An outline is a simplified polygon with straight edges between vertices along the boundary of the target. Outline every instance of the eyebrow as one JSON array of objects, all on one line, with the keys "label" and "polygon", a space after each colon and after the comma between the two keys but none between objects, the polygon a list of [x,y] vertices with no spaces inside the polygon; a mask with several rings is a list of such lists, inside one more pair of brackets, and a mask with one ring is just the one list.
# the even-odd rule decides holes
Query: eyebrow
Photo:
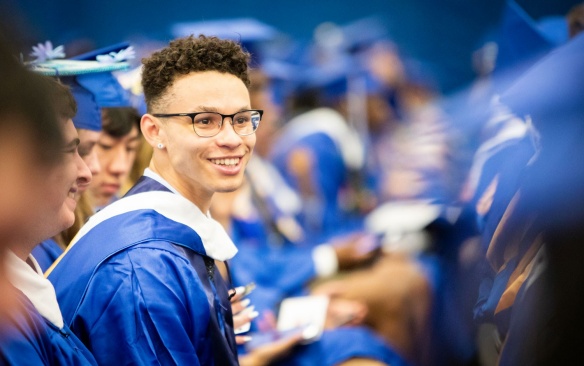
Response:
[{"label": "eyebrow", "polygon": [[[217,108],[215,107],[203,106],[199,106],[198,105],[197,110],[204,112],[212,112],[219,113]],[[245,106],[238,109],[237,113],[241,111],[248,110],[251,108],[249,106]],[[197,112],[192,112],[195,113]]]}]

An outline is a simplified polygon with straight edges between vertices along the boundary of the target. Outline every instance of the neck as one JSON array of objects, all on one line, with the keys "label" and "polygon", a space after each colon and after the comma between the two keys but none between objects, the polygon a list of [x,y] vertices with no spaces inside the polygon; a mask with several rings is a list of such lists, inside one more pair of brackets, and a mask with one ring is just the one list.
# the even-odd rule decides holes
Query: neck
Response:
[{"label": "neck", "polygon": [[16,256],[24,261],[26,261],[29,255],[31,254],[32,250],[36,245],[32,246],[22,245],[22,243],[18,243],[20,244],[11,245],[10,248],[11,250]]},{"label": "neck", "polygon": [[191,186],[178,176],[169,168],[170,164],[157,164],[153,158],[149,166],[150,169],[161,177],[180,194],[194,204],[205,214],[209,211],[213,194],[207,194],[196,191]]}]

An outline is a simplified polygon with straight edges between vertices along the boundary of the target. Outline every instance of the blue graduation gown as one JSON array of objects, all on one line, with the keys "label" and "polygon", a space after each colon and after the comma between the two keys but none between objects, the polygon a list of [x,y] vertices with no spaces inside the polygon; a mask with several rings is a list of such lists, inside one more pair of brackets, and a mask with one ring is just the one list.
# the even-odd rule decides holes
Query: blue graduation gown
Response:
[{"label": "blue graduation gown", "polygon": [[[209,221],[194,205],[181,196],[173,193],[154,179],[143,177],[125,197],[94,215],[48,277],[54,284],[65,321],[94,354],[99,364],[122,364],[145,365],[157,364],[200,365],[238,365],[230,303],[228,299],[227,287],[209,256],[225,261],[217,250],[217,237],[233,243],[218,223]],[[199,227],[189,215],[198,215]],[[214,246],[205,246],[214,241]]]},{"label": "blue graduation gown", "polygon": [[265,310],[275,310],[277,306],[284,298],[306,294],[306,286],[312,280],[316,278],[316,271],[312,256],[312,248],[298,247],[288,243],[282,246],[274,246],[264,242],[254,245],[249,238],[239,241],[236,235],[234,239],[238,243],[239,251],[237,255],[230,263],[233,279],[235,286],[241,286],[251,282],[256,283],[257,287],[249,296],[252,303],[260,313]]},{"label": "blue graduation gown", "polygon": [[354,358],[365,358],[382,362],[388,365],[397,366],[407,366],[408,364],[403,358],[396,353],[378,336],[372,331],[364,327],[343,327],[325,331],[322,335],[321,339],[317,341],[304,346],[297,347],[293,353],[286,357],[274,363],[274,365],[283,366],[311,366],[315,365],[330,366],[334,366]]},{"label": "blue graduation gown", "polygon": [[[505,270],[497,275],[486,260],[486,254],[489,246],[495,235],[497,229],[511,200],[518,190],[521,180],[528,162],[535,153],[531,140],[527,137],[493,155],[485,165],[485,169],[476,196],[482,195],[491,179],[498,174],[499,180],[492,204],[486,215],[479,223],[481,230],[481,243],[482,253],[485,257],[480,266],[481,280],[477,302],[474,311],[474,318],[480,322],[488,322],[493,320],[495,309],[503,292],[510,274],[514,269],[513,265],[507,266]],[[478,202],[479,198],[475,198],[473,202]]]},{"label": "blue graduation gown", "polygon": [[315,196],[309,201],[305,201],[301,221],[308,236],[322,241],[332,234],[338,234],[340,230],[350,231],[360,227],[361,223],[361,217],[355,213],[349,212],[342,206],[340,200],[346,193],[350,183],[350,174],[352,170],[356,171],[362,168],[363,147],[355,132],[348,128],[342,116],[335,111],[328,108],[318,108],[302,114],[289,121],[279,140],[275,143],[271,158],[274,164],[289,185],[299,191],[299,185],[290,169],[288,160],[294,151],[303,150],[307,151],[312,155],[313,169],[311,176]]},{"label": "blue graduation gown", "polygon": [[0,365],[36,366],[41,365],[68,365],[73,366],[80,365],[97,365],[95,359],[87,349],[69,329],[66,325],[60,329],[40,315],[40,314],[24,294],[18,290],[14,289],[18,307],[0,321]]},{"label": "blue graduation gown", "polygon": [[35,247],[32,251],[32,255],[37,261],[39,265],[43,272],[47,270],[57,259],[63,252],[63,250],[55,240],[51,239],[47,239]]},{"label": "blue graduation gown", "polygon": [[316,202],[304,202],[306,207],[302,215],[302,222],[306,231],[312,235],[322,233],[326,235],[338,228],[342,214],[338,201],[338,197],[342,188],[348,184],[348,174],[339,152],[332,139],[324,133],[317,133],[302,138],[287,150],[276,152],[273,159],[275,165],[281,172],[289,185],[298,190],[300,185],[291,174],[287,161],[291,152],[297,149],[308,149],[313,155],[314,168],[312,185],[316,190]]}]

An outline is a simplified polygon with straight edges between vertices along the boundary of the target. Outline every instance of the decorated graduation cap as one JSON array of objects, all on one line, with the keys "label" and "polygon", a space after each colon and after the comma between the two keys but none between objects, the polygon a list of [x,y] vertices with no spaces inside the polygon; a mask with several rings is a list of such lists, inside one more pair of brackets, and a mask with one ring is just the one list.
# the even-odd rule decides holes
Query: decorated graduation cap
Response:
[{"label": "decorated graduation cap", "polygon": [[61,59],[65,57],[63,46],[53,47],[49,41],[44,44],[40,44],[33,48],[32,56],[37,59],[29,64],[33,71],[45,75],[59,78],[63,83],[69,86],[76,101],[78,111],[73,121],[76,128],[97,131],[101,131],[101,107],[124,106],[130,105],[127,94],[119,84],[111,72],[129,69],[129,65],[125,60],[133,57],[133,49],[126,44],[120,44],[91,52],[72,59]]},{"label": "decorated graduation cap", "polygon": [[[131,105],[129,93],[124,89],[112,72],[97,72],[80,75],[76,78],[78,83],[84,88],[90,91],[95,97],[97,105],[101,108],[108,107],[126,107]],[[124,70],[128,68],[127,63],[123,62],[134,57],[134,49],[126,42],[122,42],[114,45],[73,57],[72,60],[96,61],[102,64],[109,65],[118,65],[125,64]]]}]

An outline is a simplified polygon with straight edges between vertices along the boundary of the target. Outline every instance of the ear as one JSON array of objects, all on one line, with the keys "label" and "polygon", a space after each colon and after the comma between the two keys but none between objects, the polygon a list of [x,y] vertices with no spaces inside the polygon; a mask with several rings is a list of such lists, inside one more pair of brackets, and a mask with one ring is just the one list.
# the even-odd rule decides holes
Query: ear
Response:
[{"label": "ear", "polygon": [[141,119],[140,123],[140,127],[143,135],[148,144],[154,148],[160,143],[166,145],[166,135],[161,121],[155,117],[150,114],[144,114]]}]

